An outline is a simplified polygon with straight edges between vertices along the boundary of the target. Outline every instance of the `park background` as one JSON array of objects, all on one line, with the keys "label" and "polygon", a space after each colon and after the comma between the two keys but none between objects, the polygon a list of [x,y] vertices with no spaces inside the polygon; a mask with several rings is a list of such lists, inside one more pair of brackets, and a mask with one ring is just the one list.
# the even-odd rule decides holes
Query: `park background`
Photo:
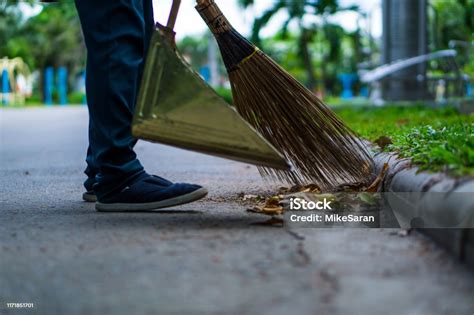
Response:
[{"label": "park background", "polygon": [[[474,74],[474,0],[327,0],[311,1],[261,0],[226,0],[222,8],[231,23],[310,89],[335,109],[342,118],[363,137],[380,144],[381,150],[398,152],[403,157],[408,157],[424,169],[447,172],[455,176],[472,175],[474,167],[473,90]],[[1,105],[5,107],[85,105],[85,74],[86,52],[78,18],[73,1],[66,0],[53,3],[8,0],[0,2],[0,37]],[[233,103],[230,86],[216,42],[195,10],[193,0],[184,0],[176,28],[178,48],[190,65],[228,102]],[[155,20],[165,23],[171,4],[170,0],[154,0]]]},{"label": "park background", "polygon": [[[369,98],[372,91],[369,85],[360,82],[360,74],[365,70],[373,70],[385,62],[383,54],[383,13],[381,0],[365,0],[361,1],[341,0],[310,1],[305,4],[301,1],[265,1],[231,0],[222,5],[223,11],[237,28],[251,39],[293,75],[332,104],[340,103],[340,98],[348,100],[354,97]],[[40,4],[35,1],[9,1],[0,3],[0,57],[19,58],[15,71],[16,82],[6,85],[7,78],[3,75],[3,92],[21,92],[16,95],[4,96],[2,102],[10,105],[67,104],[81,104],[85,102],[84,75],[86,56],[78,18],[72,0],[49,4]],[[455,59],[465,80],[464,91],[458,92],[457,96],[470,96],[474,65],[472,45],[474,3],[469,0],[433,0],[425,2],[426,26],[426,48],[417,49],[426,53],[455,48],[458,54]],[[229,95],[229,84],[215,42],[194,8],[194,1],[188,0],[183,3],[176,30],[180,50],[192,66],[203,75],[207,81],[225,96]],[[428,76],[437,76],[438,80],[431,79],[431,98],[436,98],[436,88],[441,88],[440,76],[449,72],[442,60],[432,60],[428,66]],[[154,0],[156,21],[164,22],[171,2]],[[413,1],[411,10],[417,11],[417,1]],[[413,23],[408,19],[404,23]],[[346,80],[349,84],[343,87]],[[438,99],[444,95],[437,95]]]},{"label": "park background", "polygon": [[[160,212],[103,214],[96,212],[93,203],[82,202],[85,159],[88,142],[88,115],[83,84],[86,53],[73,1],[45,4],[33,1],[0,0],[0,190],[0,313],[10,314],[5,302],[34,302],[33,314],[321,314],[473,314],[474,272],[474,230],[465,228],[449,229],[331,229],[278,227],[267,215],[246,211],[275,197],[282,183],[265,182],[253,166],[143,141],[135,149],[147,171],[177,182],[196,182],[209,188],[210,196],[198,202]],[[216,0],[232,23],[299,80],[324,99],[359,134],[373,143],[377,167],[389,165],[388,172],[376,171],[384,192],[445,192],[450,196],[439,203],[447,217],[472,219],[474,181],[473,50],[474,0],[262,0],[248,1]],[[229,103],[233,101],[217,47],[193,6],[194,0],[184,0],[177,24],[178,47],[189,62]],[[172,1],[155,1],[156,19],[164,24]],[[456,198],[462,190],[467,198]]]}]

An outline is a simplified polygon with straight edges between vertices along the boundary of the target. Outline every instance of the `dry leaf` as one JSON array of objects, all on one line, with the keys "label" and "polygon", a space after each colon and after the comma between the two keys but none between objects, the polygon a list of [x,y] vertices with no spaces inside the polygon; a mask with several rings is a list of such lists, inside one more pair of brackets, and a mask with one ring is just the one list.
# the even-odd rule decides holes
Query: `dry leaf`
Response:
[{"label": "dry leaf", "polygon": [[296,185],[290,188],[284,187],[279,188],[278,194],[299,193],[297,192],[310,193],[320,193],[321,191],[320,187],[318,185],[314,184],[310,184],[305,186],[301,185]]},{"label": "dry leaf", "polygon": [[409,123],[409,119],[401,119],[397,121],[397,125],[405,125]]},{"label": "dry leaf", "polygon": [[383,150],[385,149],[385,147],[393,143],[391,138],[386,136],[382,136],[377,139],[377,140],[373,141]]},{"label": "dry leaf", "polygon": [[284,210],[283,207],[279,206],[277,207],[264,207],[262,213],[268,215],[279,215],[283,214]]},{"label": "dry leaf", "polygon": [[263,207],[259,206],[254,206],[253,208],[249,208],[248,207],[247,212],[256,213],[262,213],[263,211]]},{"label": "dry leaf", "polygon": [[307,185],[306,188],[309,189],[309,192],[314,193],[321,193],[321,190],[319,186],[315,184],[309,184],[311,185]]},{"label": "dry leaf", "polygon": [[247,209],[247,212],[261,214],[272,216],[275,216],[282,215],[284,211],[283,207],[263,207],[255,206],[255,207]]},{"label": "dry leaf", "polygon": [[281,199],[277,196],[272,196],[274,197],[267,198],[265,205],[266,207],[275,206],[279,206],[280,201]]},{"label": "dry leaf", "polygon": [[257,199],[259,198],[259,196],[250,194],[247,194],[242,197],[243,201]]},{"label": "dry leaf", "polygon": [[379,190],[379,186],[380,186],[389,167],[389,163],[385,163],[381,172],[375,180],[366,190],[368,192],[376,192]]},{"label": "dry leaf", "polygon": [[337,187],[336,191],[339,192],[354,192],[365,191],[367,187],[367,185],[366,183],[358,182],[359,183],[344,184]]},{"label": "dry leaf", "polygon": [[305,189],[304,186],[300,185],[296,185],[292,187],[288,190],[289,193],[293,193],[300,192]]},{"label": "dry leaf", "polygon": [[284,210],[284,209],[280,204],[282,198],[280,198],[281,194],[280,196],[274,196],[267,198],[264,204],[261,204],[252,208],[246,210],[249,212],[274,216],[272,215],[279,215],[283,214]]},{"label": "dry leaf", "polygon": [[278,190],[278,194],[285,194],[289,192],[290,188],[286,187],[280,187]]}]

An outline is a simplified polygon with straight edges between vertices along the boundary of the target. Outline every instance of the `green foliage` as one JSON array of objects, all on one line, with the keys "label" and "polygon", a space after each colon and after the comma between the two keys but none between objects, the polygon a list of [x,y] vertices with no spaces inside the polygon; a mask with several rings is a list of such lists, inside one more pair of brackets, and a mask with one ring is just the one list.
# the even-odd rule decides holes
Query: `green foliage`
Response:
[{"label": "green foliage", "polygon": [[39,14],[26,20],[22,16],[17,1],[8,1],[7,4],[0,5],[0,41],[6,45],[0,45],[0,55],[10,57],[22,57],[25,62],[32,68],[43,68],[46,66],[68,66],[74,69],[84,66],[85,56],[80,26],[73,1],[64,1],[49,5],[45,5]]},{"label": "green foliage", "polygon": [[399,152],[401,156],[413,158],[414,163],[421,164],[421,169],[427,169],[447,171],[455,175],[474,174],[474,124],[455,122],[450,125],[437,124],[436,126],[425,126],[414,128],[406,134],[395,134],[393,137],[394,144],[389,146],[387,150],[395,150]]},{"label": "green foliage", "polygon": [[55,4],[44,6],[43,10],[37,15],[28,20],[21,35],[27,40],[30,45],[30,52],[34,59],[34,65],[38,68],[43,68],[47,66],[68,66],[71,73],[84,67],[85,63],[85,48],[83,44],[80,24],[73,1],[64,1]]},{"label": "green foliage", "polygon": [[341,50],[343,37],[346,35],[344,30],[341,26],[333,24],[324,24],[323,29],[324,35],[328,44],[328,48],[327,60],[333,62],[337,62],[341,60],[342,52]]},{"label": "green foliage", "polygon": [[17,1],[10,1],[12,0],[5,1],[1,0],[0,5],[0,58],[4,56],[14,57],[21,56],[19,52],[20,48],[19,47],[24,45],[16,42],[14,42],[21,28],[24,24],[24,20],[20,10],[19,9]]},{"label": "green foliage", "polygon": [[38,94],[33,94],[33,95],[27,98],[26,97],[25,104],[27,106],[43,106],[43,104],[42,97]]},{"label": "green foliage", "polygon": [[[21,15],[20,5],[32,4],[37,1],[28,0],[23,2],[11,1],[0,2],[0,48],[0,57],[6,56],[10,58],[21,57],[31,70],[40,70],[41,75],[43,69],[48,66],[57,67],[62,66],[68,68],[68,73],[72,76],[85,67],[85,49],[83,42],[80,24],[73,1],[62,1],[52,4],[44,5],[40,13],[27,19]],[[37,90],[41,90],[41,86],[37,86]]]},{"label": "green foliage", "polygon": [[85,94],[81,92],[73,92],[68,95],[68,103],[71,104],[83,104],[83,99],[84,101]]},{"label": "green foliage", "polygon": [[184,38],[177,43],[178,48],[182,55],[186,57],[191,63],[194,69],[198,69],[202,66],[207,63],[208,53],[208,49],[209,35],[204,35],[199,37],[190,37],[188,36]]},{"label": "green foliage", "polygon": [[436,28],[433,35],[435,43],[434,49],[445,49],[452,48],[449,43],[453,40],[464,42],[464,44],[459,45],[455,48],[459,53],[458,62],[463,68],[464,72],[474,75],[474,51],[471,46],[474,39],[474,0],[433,0],[433,7],[437,13],[434,15]]},{"label": "green foliage", "polygon": [[[280,32],[283,39],[287,37],[289,24],[293,22],[298,24],[300,30],[294,43],[298,49],[297,54],[299,62],[299,68],[305,71],[304,77],[306,84],[311,90],[315,90],[318,84],[320,90],[324,90],[328,86],[332,89],[336,80],[337,73],[333,70],[340,65],[344,59],[342,45],[343,39],[346,35],[344,30],[339,26],[328,22],[326,16],[342,11],[358,11],[358,6],[341,7],[338,0],[278,0],[273,2],[265,12],[254,21],[252,39],[257,46],[263,46],[265,51],[272,50],[271,47],[262,41],[259,34],[262,28],[266,26],[275,15],[282,11],[286,11],[288,18],[283,22]],[[318,15],[323,16],[323,22],[310,24],[304,22],[304,18],[309,15]],[[240,0],[241,6],[246,7],[254,5],[254,0]],[[344,65],[346,68],[355,69],[356,62],[349,62],[348,66]],[[315,61],[316,54],[319,54],[319,60]],[[317,46],[312,44],[316,38]],[[361,54],[353,54],[353,56],[358,56]],[[356,40],[361,39],[358,36]],[[318,81],[318,72],[320,78]]]},{"label": "green foliage", "polygon": [[438,28],[435,35],[438,37],[440,48],[448,48],[449,41],[452,40],[470,41],[473,39],[474,27],[474,0],[433,0],[433,6],[436,11]]},{"label": "green foliage", "polygon": [[307,78],[307,74],[302,64],[300,52],[302,50],[297,46],[298,37],[296,34],[290,33],[285,34],[279,33],[273,37],[264,39],[263,44],[266,48],[265,52],[271,56],[274,60],[301,82],[304,82]]},{"label": "green foliage", "polygon": [[217,88],[216,91],[220,96],[230,104],[233,104],[233,99],[232,92],[230,89],[222,88]]},{"label": "green foliage", "polygon": [[410,157],[422,169],[436,171],[447,171],[455,175],[474,174],[474,116],[460,115],[454,108],[432,109],[415,105],[410,107],[390,106],[379,108],[369,108],[365,107],[355,108],[348,107],[337,109],[337,113],[356,131],[363,137],[369,140],[374,141],[380,137],[385,136],[391,138],[392,144],[387,146],[384,150],[397,152],[404,157]]},{"label": "green foliage", "polygon": [[[83,100],[85,96],[85,94],[81,92],[71,92],[73,93],[69,93],[67,98],[68,100],[68,105],[78,105],[83,104]],[[41,95],[37,93],[36,93],[29,97],[25,100],[25,106],[44,106]],[[53,95],[53,103],[56,104],[60,101],[59,100],[58,96],[55,92]]]}]

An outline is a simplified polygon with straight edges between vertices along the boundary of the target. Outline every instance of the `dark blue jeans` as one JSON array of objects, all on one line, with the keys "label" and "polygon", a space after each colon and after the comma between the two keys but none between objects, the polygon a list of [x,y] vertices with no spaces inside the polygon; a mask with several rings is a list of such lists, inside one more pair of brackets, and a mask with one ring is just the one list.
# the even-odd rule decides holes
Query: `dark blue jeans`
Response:
[{"label": "dark blue jeans", "polygon": [[133,149],[137,141],[131,134],[131,124],[146,54],[154,23],[153,16],[152,0],[75,0],[76,5],[79,15],[87,48],[86,90],[90,118],[89,123],[89,147],[87,151],[87,168],[85,172],[88,178],[84,185],[87,190],[94,190],[99,198],[122,188],[144,171]]}]

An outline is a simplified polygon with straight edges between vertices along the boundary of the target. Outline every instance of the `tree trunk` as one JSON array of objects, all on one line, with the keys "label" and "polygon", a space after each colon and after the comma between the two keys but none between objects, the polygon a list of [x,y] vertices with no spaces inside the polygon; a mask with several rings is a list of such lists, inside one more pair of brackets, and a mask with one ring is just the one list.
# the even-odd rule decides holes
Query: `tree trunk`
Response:
[{"label": "tree trunk", "polygon": [[302,28],[300,38],[300,46],[302,61],[307,74],[307,85],[310,90],[314,91],[316,84],[316,80],[314,72],[314,68],[313,64],[310,50],[309,45],[311,43],[312,35],[310,31],[306,29]]}]

